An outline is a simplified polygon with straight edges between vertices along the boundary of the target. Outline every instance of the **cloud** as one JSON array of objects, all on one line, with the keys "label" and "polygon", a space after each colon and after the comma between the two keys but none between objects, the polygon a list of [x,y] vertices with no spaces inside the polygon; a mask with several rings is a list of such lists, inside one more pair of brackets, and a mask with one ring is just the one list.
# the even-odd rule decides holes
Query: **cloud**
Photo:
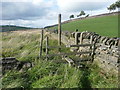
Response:
[{"label": "cloud", "polygon": [[0,20],[0,25],[14,25],[21,26],[30,27],[43,28],[45,26],[56,24],[58,22],[55,20],[42,19],[30,20],[24,20],[19,19],[15,20]]},{"label": "cloud", "polygon": [[0,21],[2,25],[10,24],[23,26],[38,27],[42,27],[53,24],[58,23],[58,14],[61,13],[62,13],[62,21],[66,21],[64,20],[69,19],[69,15],[74,14],[74,15],[78,15],[81,10],[83,10],[87,13],[91,15],[100,13],[104,13],[108,12],[104,10],[108,10],[105,8],[116,1],[114,0],[2,0],[2,3],[0,3],[2,7],[0,7]]},{"label": "cloud", "polygon": [[2,2],[2,11],[0,13],[1,16],[0,17],[2,17],[2,20],[10,20],[23,19],[25,20],[28,19],[26,20],[31,19],[35,19],[42,18],[48,14],[52,5],[53,5],[53,2],[48,2],[46,3],[45,1],[41,0],[35,0],[37,1],[29,2]]},{"label": "cloud", "polygon": [[1,0],[1,2],[40,2],[44,0],[42,0]]},{"label": "cloud", "polygon": [[106,7],[111,3],[109,2],[113,2],[113,0],[57,0],[57,3],[59,7],[61,10],[61,11],[72,12],[77,12],[81,10],[89,11],[90,10],[96,10],[101,9]]}]

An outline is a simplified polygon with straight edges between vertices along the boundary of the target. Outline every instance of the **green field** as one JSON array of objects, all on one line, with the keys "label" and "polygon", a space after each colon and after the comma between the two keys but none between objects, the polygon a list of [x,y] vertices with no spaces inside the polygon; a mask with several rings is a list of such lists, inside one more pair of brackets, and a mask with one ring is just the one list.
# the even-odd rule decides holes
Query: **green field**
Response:
[{"label": "green field", "polygon": [[[75,29],[79,29],[80,33],[82,31],[90,31],[95,32],[103,36],[116,37],[118,37],[118,15],[110,15],[112,16],[107,16],[92,18],[88,18],[81,20],[74,21],[64,24],[62,24],[62,30],[73,31],[75,31]],[[51,29],[57,29],[57,27],[51,27]]]}]

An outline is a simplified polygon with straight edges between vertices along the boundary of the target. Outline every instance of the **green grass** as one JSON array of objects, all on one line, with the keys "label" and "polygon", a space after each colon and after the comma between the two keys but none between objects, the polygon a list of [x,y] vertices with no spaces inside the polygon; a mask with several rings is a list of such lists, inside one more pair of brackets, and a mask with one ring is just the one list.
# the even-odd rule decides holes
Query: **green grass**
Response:
[{"label": "green grass", "polygon": [[[79,88],[77,87],[82,88],[88,87],[91,88],[117,88],[118,84],[118,77],[113,75],[107,74],[102,70],[94,63],[91,65],[87,65],[90,67],[87,69],[76,69],[76,67],[69,67],[67,63],[63,62],[61,62],[62,60],[62,58],[57,56],[50,58],[47,62],[43,56],[42,60],[37,58],[39,54],[39,44],[40,36],[39,31],[24,31],[26,32],[18,31],[20,32],[15,32],[5,33],[7,32],[2,33],[3,38],[2,39],[3,45],[2,52],[3,50],[2,55],[5,57],[15,57],[19,60],[24,61],[31,61],[36,65],[30,69],[26,70],[25,70],[22,72],[16,71],[14,70],[7,73],[2,77],[2,82],[3,88]],[[54,40],[50,39],[49,44],[51,46],[57,45],[58,42]],[[57,49],[54,48],[49,51],[53,54],[57,54],[58,53],[58,49]],[[64,49],[60,50],[63,52],[67,52],[69,51],[69,47],[68,49]],[[45,56],[45,52],[43,52],[44,57]],[[45,46],[45,41],[44,44]]]},{"label": "green grass", "polygon": [[5,75],[2,80],[3,88],[18,88],[22,87],[27,88],[87,88],[85,87],[94,88],[117,88],[118,82],[117,77],[113,77],[115,76],[104,74],[106,75],[101,74],[101,71],[99,67],[94,64],[89,67],[89,69],[77,69],[74,67],[70,67],[66,64],[60,63],[58,64],[53,61],[48,61],[42,60],[38,62],[37,63],[31,70],[28,70],[24,72],[20,72],[16,71],[10,72]]},{"label": "green grass", "polygon": [[[75,29],[79,29],[80,33],[82,31],[90,31],[95,32],[101,35],[105,36],[114,37],[118,37],[118,15],[114,15],[110,16],[106,16],[93,18],[89,18],[81,20],[74,21],[64,24],[62,24],[62,30],[65,31],[63,30],[71,31],[75,31]],[[53,27],[50,29],[57,29],[57,27]]]}]

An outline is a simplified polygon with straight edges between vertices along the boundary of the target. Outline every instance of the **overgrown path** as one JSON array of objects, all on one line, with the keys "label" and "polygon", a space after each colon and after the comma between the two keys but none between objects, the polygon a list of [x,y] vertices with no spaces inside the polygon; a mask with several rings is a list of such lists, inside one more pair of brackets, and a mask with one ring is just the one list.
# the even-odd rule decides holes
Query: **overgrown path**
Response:
[{"label": "overgrown path", "polygon": [[[78,80],[80,85],[77,86],[81,86],[83,88],[92,88],[91,81],[90,82],[89,78],[91,71],[88,66],[84,66],[77,68],[77,69],[81,71],[81,78]],[[71,41],[70,38],[66,37],[68,36],[62,35],[61,34],[62,39],[61,37],[61,41],[65,46],[68,45],[74,45],[75,41],[72,37]],[[54,33],[47,32],[46,35],[50,37],[51,39],[58,40],[58,35]],[[77,65],[76,63],[77,67],[81,64],[79,64]],[[80,57],[77,57],[78,60]],[[79,61],[78,63],[80,63]],[[68,55],[68,57],[69,57],[69,56]],[[75,61],[75,60],[74,59],[74,61]],[[90,61],[90,63],[91,63],[91,62]],[[86,64],[87,64],[87,63],[86,62]],[[85,65],[85,64],[84,63],[84,65]]]}]

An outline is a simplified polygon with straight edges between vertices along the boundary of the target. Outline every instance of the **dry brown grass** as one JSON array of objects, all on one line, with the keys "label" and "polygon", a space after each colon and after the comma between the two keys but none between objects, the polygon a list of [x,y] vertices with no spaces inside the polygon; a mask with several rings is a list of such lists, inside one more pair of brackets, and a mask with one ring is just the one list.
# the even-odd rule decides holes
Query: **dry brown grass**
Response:
[{"label": "dry brown grass", "polygon": [[39,54],[39,50],[40,36],[41,30],[35,30],[31,29],[33,30],[19,31],[4,32],[0,33],[2,34],[2,39],[1,37],[0,43],[2,43],[1,48],[2,46],[2,52],[0,54],[5,57],[15,57],[21,60],[28,56],[29,58],[29,56],[32,57],[32,56],[35,57]]}]

